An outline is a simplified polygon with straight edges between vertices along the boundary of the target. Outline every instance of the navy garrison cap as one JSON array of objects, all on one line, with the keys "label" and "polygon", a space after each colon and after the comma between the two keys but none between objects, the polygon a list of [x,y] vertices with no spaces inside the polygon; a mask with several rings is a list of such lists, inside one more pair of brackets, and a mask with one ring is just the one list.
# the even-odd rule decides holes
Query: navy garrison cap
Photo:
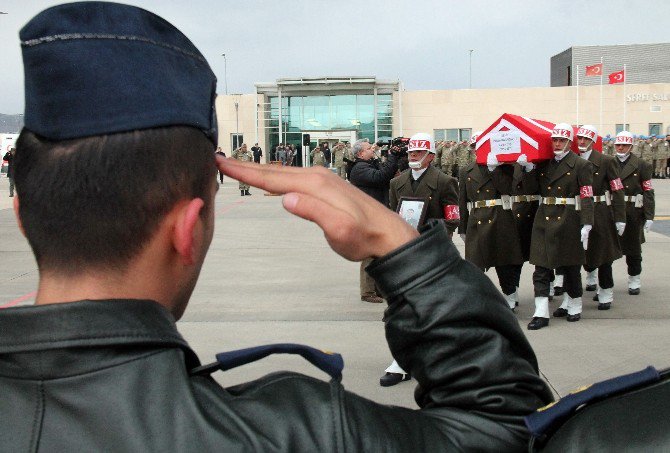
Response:
[{"label": "navy garrison cap", "polygon": [[165,20],[138,7],[107,2],[79,2],[52,7],[35,16],[20,32],[25,74],[25,128],[48,139],[61,140],[173,125],[191,126],[200,129],[216,144],[217,128],[214,106],[216,85],[216,78],[204,57],[185,35]]}]

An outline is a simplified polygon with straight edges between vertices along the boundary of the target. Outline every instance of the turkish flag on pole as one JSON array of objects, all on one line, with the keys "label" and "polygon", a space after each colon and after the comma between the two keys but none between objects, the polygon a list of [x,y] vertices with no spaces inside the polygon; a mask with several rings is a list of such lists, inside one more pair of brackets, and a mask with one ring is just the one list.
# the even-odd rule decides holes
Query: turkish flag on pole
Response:
[{"label": "turkish flag on pole", "polygon": [[602,63],[601,63],[590,66],[586,66],[586,76],[600,76],[602,73]]},{"label": "turkish flag on pole", "polygon": [[609,74],[609,82],[607,83],[612,84],[623,83],[625,78],[624,71],[625,70],[623,70]]}]

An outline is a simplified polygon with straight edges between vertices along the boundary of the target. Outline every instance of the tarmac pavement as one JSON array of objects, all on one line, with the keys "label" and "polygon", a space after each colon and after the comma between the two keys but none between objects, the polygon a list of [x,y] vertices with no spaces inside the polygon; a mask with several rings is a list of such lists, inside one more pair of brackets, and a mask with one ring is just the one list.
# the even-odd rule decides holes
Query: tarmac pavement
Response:
[{"label": "tarmac pavement", "polygon": [[[385,305],[360,302],[358,287],[359,263],[348,262],[330,250],[319,228],[284,211],[281,205],[281,197],[264,195],[259,189],[251,188],[251,197],[240,197],[236,181],[226,178],[216,197],[216,227],[212,244],[190,304],[178,327],[205,364],[214,361],[214,353],[258,345],[282,342],[301,343],[343,354],[345,364],[343,382],[346,388],[378,402],[416,408],[413,396],[416,381],[404,382],[392,388],[381,388],[377,381],[391,361],[381,320]],[[541,372],[559,397],[581,386],[616,375],[636,371],[650,364],[660,368],[670,367],[670,306],[668,302],[670,243],[670,180],[655,180],[657,219],[643,249],[642,293],[638,296],[628,296],[625,262],[619,259],[614,265],[615,301],[610,311],[598,311],[590,293],[585,293],[582,321],[568,324],[564,319],[551,319],[549,328],[528,332],[525,327],[533,314],[532,265],[524,265],[517,318],[537,354]],[[38,274],[29,246],[16,226],[8,193],[8,180],[3,177],[0,182],[0,308],[33,304]],[[293,370],[327,380],[326,375],[300,357],[277,355],[229,371],[216,373],[214,377],[226,387],[276,371]],[[463,252],[463,242],[456,237],[456,246]],[[497,283],[495,272],[487,273]],[[559,304],[558,300],[550,305],[552,310]]]}]

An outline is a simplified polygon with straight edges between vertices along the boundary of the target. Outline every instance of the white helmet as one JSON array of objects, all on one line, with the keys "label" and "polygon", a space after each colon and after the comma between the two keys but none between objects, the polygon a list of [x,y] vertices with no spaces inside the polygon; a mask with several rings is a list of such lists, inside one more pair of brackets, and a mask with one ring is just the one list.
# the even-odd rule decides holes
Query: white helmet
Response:
[{"label": "white helmet", "polygon": [[468,146],[470,146],[474,145],[483,131],[478,131],[473,134],[468,142]]},{"label": "white helmet", "polygon": [[566,123],[559,123],[554,126],[552,131],[551,138],[563,138],[567,139],[572,142],[573,138],[573,127]]},{"label": "white helmet", "polygon": [[578,137],[582,137],[587,138],[594,142],[597,140],[598,133],[595,127],[591,125],[582,125],[578,130],[576,136]]},{"label": "white helmet", "polygon": [[630,132],[626,131],[621,131],[616,135],[615,144],[614,142],[615,145],[619,144],[626,145],[633,145],[633,136]]},{"label": "white helmet", "polygon": [[407,152],[416,151],[427,151],[430,153],[435,154],[435,148],[433,140],[431,135],[426,133],[417,133],[410,137],[410,139]]}]

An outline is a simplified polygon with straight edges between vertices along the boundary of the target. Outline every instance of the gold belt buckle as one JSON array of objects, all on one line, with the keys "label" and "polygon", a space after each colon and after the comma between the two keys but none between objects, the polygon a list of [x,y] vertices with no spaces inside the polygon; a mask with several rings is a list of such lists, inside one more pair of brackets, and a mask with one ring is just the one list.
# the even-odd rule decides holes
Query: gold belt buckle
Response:
[{"label": "gold belt buckle", "polygon": [[567,199],[565,198],[561,198],[559,202],[562,205],[567,205]]},{"label": "gold belt buckle", "polygon": [[496,200],[486,200],[486,206],[489,207],[495,207],[496,205]]},{"label": "gold belt buckle", "polygon": [[551,205],[555,205],[556,203],[556,197],[545,197],[545,203]]}]

